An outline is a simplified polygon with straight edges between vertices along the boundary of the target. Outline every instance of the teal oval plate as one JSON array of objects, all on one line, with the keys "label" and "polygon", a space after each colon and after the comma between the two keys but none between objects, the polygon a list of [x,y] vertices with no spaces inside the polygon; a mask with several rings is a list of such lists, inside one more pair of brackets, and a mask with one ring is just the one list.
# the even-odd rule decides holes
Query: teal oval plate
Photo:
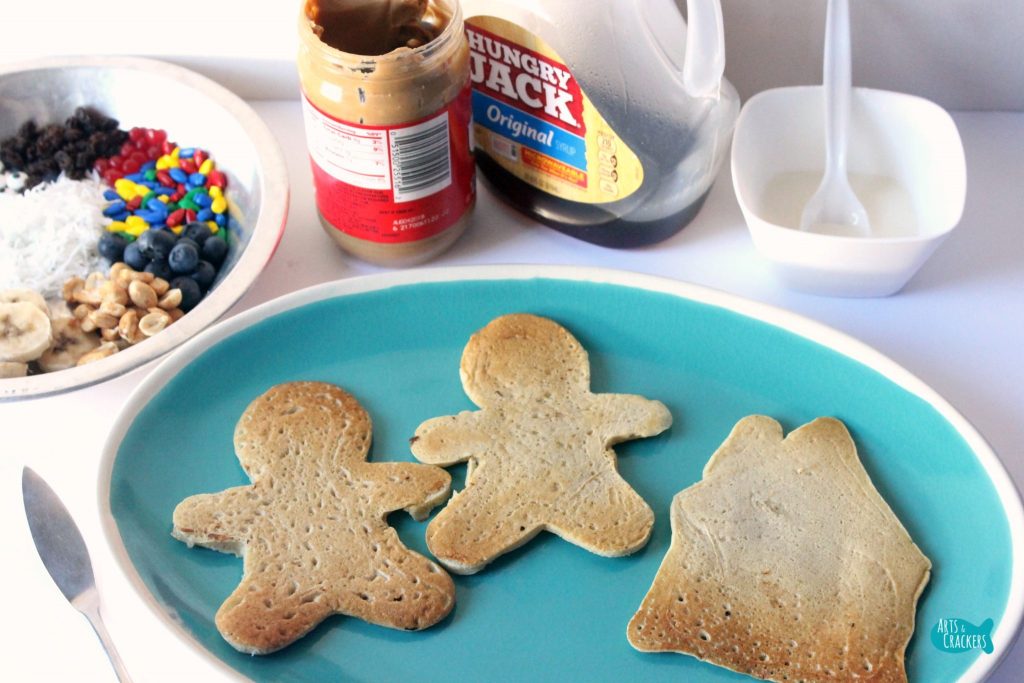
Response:
[{"label": "teal oval plate", "polygon": [[[259,306],[206,331],[164,361],[127,402],[108,439],[100,488],[108,540],[136,588],[174,631],[244,677],[260,681],[739,681],[752,679],[679,654],[640,654],[625,638],[626,624],[642,600],[670,543],[669,504],[675,494],[699,479],[704,464],[740,418],[755,413],[773,416],[789,431],[823,414],[846,422],[873,481],[933,565],[932,578],[918,605],[917,628],[906,654],[911,682],[982,681],[1013,641],[1024,609],[1024,572],[1013,554],[1021,555],[1023,519],[1019,497],[998,460],[975,430],[934,391],[879,353],[829,328],[783,311],[669,280],[605,270],[541,267],[479,267],[395,273],[324,284]],[[356,395],[374,419],[371,461],[412,461],[407,440],[424,419],[474,408],[460,386],[458,365],[467,338],[497,315],[528,311],[553,318],[573,332],[590,353],[593,391],[641,394],[665,402],[675,422],[662,436],[618,445],[620,472],[656,511],[655,529],[647,546],[630,557],[608,559],[593,555],[550,534],[542,535],[473,576],[456,576],[457,606],[446,620],[420,633],[398,632],[345,617],[332,617],[290,648],[262,658],[239,654],[222,640],[213,623],[214,612],[240,579],[242,562],[233,556],[186,546],[170,537],[172,509],[186,496],[248,483],[231,447],[234,425],[250,401],[273,385],[297,379],[336,383]],[[942,621],[953,617],[976,625],[992,618],[994,651],[945,652],[930,637]],[[424,524],[396,512],[389,519],[407,545],[425,554]],[[461,487],[462,471],[454,469],[455,488]]]}]

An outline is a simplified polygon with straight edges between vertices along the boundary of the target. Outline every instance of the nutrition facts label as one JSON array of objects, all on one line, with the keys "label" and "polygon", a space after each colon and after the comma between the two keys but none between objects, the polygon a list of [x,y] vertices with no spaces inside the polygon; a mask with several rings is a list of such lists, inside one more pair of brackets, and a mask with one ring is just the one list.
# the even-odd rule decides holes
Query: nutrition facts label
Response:
[{"label": "nutrition facts label", "polygon": [[303,98],[303,107],[310,154],[319,167],[338,180],[360,188],[375,190],[391,190],[392,176],[389,160],[388,130],[384,129],[370,129],[349,125],[326,116]]}]

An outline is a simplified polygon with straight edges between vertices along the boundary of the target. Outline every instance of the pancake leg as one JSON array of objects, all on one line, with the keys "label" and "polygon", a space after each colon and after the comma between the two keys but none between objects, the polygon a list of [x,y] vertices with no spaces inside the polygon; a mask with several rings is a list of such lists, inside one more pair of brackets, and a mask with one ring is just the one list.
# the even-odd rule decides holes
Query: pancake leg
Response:
[{"label": "pancake leg", "polygon": [[[228,642],[241,651],[253,654],[264,654],[283,648],[306,634],[334,611],[320,591],[298,589],[285,576],[274,573],[248,574],[217,611],[215,619],[217,628]],[[247,562],[260,560],[251,556],[246,557]]]},{"label": "pancake leg", "polygon": [[517,514],[517,510],[495,504],[496,500],[511,500],[514,504],[526,499],[503,491],[491,491],[483,487],[473,487],[456,494],[427,527],[427,544],[432,553],[451,571],[462,574],[474,574],[497,557],[528,542],[542,529],[534,523],[526,523],[526,516]]},{"label": "pancake leg", "polygon": [[616,472],[607,472],[588,484],[586,488],[576,495],[578,503],[562,510],[558,517],[548,526],[549,530],[566,540],[597,554],[609,557],[628,555],[643,547],[649,539],[654,520],[653,512],[644,500]]},{"label": "pancake leg", "polygon": [[337,592],[338,611],[375,624],[407,630],[419,630],[429,627],[444,618],[454,606],[455,590],[451,577],[435,563],[405,547],[392,528],[381,540],[374,563],[376,572],[373,579],[350,583],[346,590]]}]

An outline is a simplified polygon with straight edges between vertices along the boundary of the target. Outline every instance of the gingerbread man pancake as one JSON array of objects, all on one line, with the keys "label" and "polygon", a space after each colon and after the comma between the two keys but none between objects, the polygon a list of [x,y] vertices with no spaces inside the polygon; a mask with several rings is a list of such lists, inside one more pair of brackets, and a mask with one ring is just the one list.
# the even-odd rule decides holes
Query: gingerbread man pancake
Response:
[{"label": "gingerbread man pancake", "polygon": [[523,313],[499,317],[471,337],[462,356],[460,371],[464,391],[481,410],[427,420],[417,429],[410,448],[421,462],[445,466],[468,460],[466,484],[427,527],[427,547],[452,572],[472,574],[494,559],[528,541],[542,530],[548,530],[568,541],[602,556],[622,556],[636,551],[648,541],[654,518],[650,507],[617,472],[614,445],[626,440],[656,435],[671,426],[671,415],[662,403],[635,395],[591,393],[588,353],[566,329],[548,319]]},{"label": "gingerbread man pancake", "polygon": [[275,386],[250,404],[235,427],[234,444],[239,461],[253,483],[216,493],[190,496],[175,508],[173,536],[185,542],[239,555],[243,558],[243,580],[216,613],[216,627],[230,644],[244,653],[263,654],[278,650],[306,634],[330,614],[345,614],[379,625],[408,630],[427,628],[448,615],[455,601],[452,579],[435,563],[405,547],[385,518],[388,513],[403,508],[419,520],[448,496],[451,476],[439,468],[413,463],[366,463],[371,440],[371,419],[355,398],[334,385],[314,382],[296,382]]}]

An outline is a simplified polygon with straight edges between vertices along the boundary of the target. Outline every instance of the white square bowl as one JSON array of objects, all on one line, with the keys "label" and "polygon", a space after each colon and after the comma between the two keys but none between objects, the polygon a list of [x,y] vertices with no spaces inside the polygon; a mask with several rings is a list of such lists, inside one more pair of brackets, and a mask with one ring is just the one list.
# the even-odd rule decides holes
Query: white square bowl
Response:
[{"label": "white square bowl", "polygon": [[781,199],[792,204],[796,218],[781,225],[775,207],[781,198],[770,195],[780,175],[792,173],[814,174],[819,180],[824,168],[824,107],[822,86],[804,86],[767,90],[750,99],[740,113],[733,139],[731,160],[735,193],[757,249],[773,263],[777,275],[787,287],[816,294],[852,297],[886,296],[901,290],[961,219],[966,193],[966,171],[962,141],[949,113],[926,99],[899,93],[861,88],[852,89],[847,167],[850,174],[889,178],[906,191],[913,216],[912,225],[896,225],[867,237],[838,236],[799,231],[799,213],[815,186]]}]

